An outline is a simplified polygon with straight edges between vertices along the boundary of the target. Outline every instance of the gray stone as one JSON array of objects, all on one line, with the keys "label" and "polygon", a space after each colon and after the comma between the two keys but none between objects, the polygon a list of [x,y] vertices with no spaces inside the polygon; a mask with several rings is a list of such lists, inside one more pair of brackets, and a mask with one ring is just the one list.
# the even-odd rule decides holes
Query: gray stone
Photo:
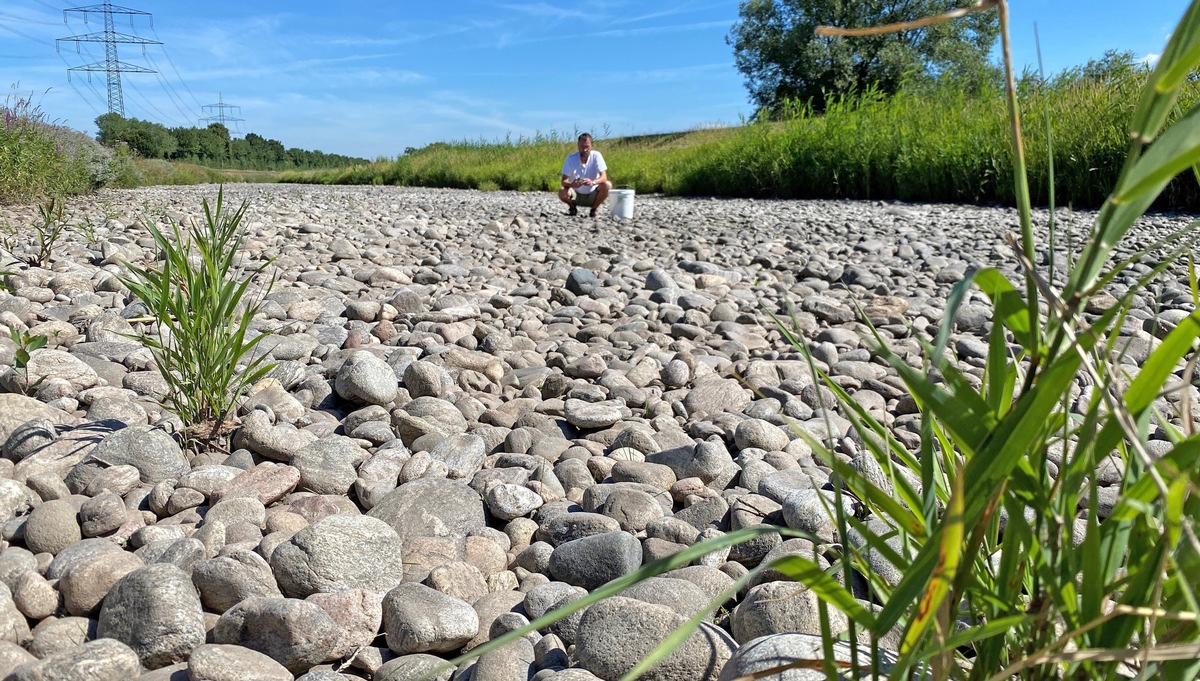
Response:
[{"label": "gray stone", "polygon": [[430,451],[430,455],[433,459],[441,462],[446,466],[448,479],[468,479],[482,468],[486,455],[485,444],[482,438],[473,434],[462,434],[446,438],[440,442]]},{"label": "gray stone", "polygon": [[[15,480],[5,479],[0,479],[0,523],[6,522],[23,513],[30,507],[31,501],[30,488]],[[61,480],[52,474],[41,474],[56,480],[62,485]],[[49,500],[54,497],[40,497],[44,500]]]},{"label": "gray stone", "polygon": [[693,583],[683,579],[659,576],[649,577],[619,593],[620,596],[667,607],[684,617],[689,618],[707,608],[712,600],[706,593]]},{"label": "gray stone", "polygon": [[28,662],[36,662],[37,658],[20,646],[10,641],[6,641],[0,640],[0,678],[8,678],[8,675],[16,668]]},{"label": "gray stone", "polygon": [[160,428],[153,428],[146,426],[130,426],[108,435],[94,448],[86,460],[99,462],[107,466],[130,465],[139,471],[141,482],[151,485],[170,479],[177,479],[190,470],[190,465],[179,446],[172,437]]},{"label": "gray stone", "polygon": [[[752,588],[734,610],[731,620],[731,630],[735,639],[741,644],[762,636],[779,633],[803,633],[821,635],[821,624],[818,608],[819,597],[812,591],[799,583],[787,581],[773,581],[760,584]],[[846,617],[834,608],[828,608],[831,633],[836,636],[848,627]]]},{"label": "gray stone", "polygon": [[740,412],[751,403],[751,394],[741,383],[733,379],[714,378],[709,380],[698,381],[684,399],[683,403],[688,415],[694,418],[700,415],[714,415],[724,412]]},{"label": "gray stone", "polygon": [[298,674],[333,658],[340,640],[341,630],[338,624],[317,604],[295,599],[279,598],[251,598],[241,602],[220,616],[213,631],[213,643],[241,646],[267,655],[294,674]]},{"label": "gray stone", "polygon": [[747,419],[739,423],[734,433],[734,441],[739,450],[751,447],[761,449],[765,451],[782,451],[787,445],[789,441],[788,435],[778,426],[760,419]]},{"label": "gray stone", "polygon": [[97,614],[105,597],[119,580],[131,572],[144,566],[143,560],[134,554],[122,551],[95,553],[74,564],[59,580],[58,587],[63,596],[64,606],[67,612],[76,616],[92,616]]},{"label": "gray stone", "polygon": [[0,443],[6,443],[17,428],[26,422],[37,419],[49,420],[52,424],[65,425],[76,423],[76,419],[70,414],[62,410],[47,405],[33,398],[20,394],[0,393]]},{"label": "gray stone", "polygon": [[[422,653],[397,656],[379,668],[373,677],[374,681],[450,681],[455,671],[455,667],[447,665],[444,659],[430,654]],[[444,670],[433,676],[429,676],[429,672],[440,668]]]},{"label": "gray stone", "polygon": [[406,544],[410,537],[429,536],[444,537],[463,536],[476,532],[486,525],[483,499],[463,481],[443,479],[420,479],[401,485],[381,499],[367,515],[380,519],[392,526]]},{"label": "gray stone", "polygon": [[77,510],[71,503],[65,500],[54,500],[45,502],[33,509],[25,523],[25,545],[35,553],[43,553],[57,554],[82,539],[81,529],[77,521]]},{"label": "gray stone", "polygon": [[615,519],[599,513],[577,512],[571,512],[552,516],[540,524],[538,530],[538,536],[553,546],[584,537],[618,531],[622,528]]},{"label": "gray stone", "polygon": [[11,591],[7,585],[2,585],[0,589],[0,640],[23,645],[28,642],[31,633],[24,615],[17,607]]},{"label": "gray stone", "polygon": [[333,655],[338,658],[346,658],[352,656],[357,651],[369,647],[375,639],[380,629],[382,621],[382,592],[362,589],[350,589],[331,593],[319,593],[309,596],[306,600],[320,606],[340,626],[341,634]]},{"label": "gray stone", "polygon": [[[781,633],[764,636],[744,643],[726,664],[718,681],[728,681],[766,671],[796,661],[826,659],[821,636],[801,633]],[[833,647],[835,660],[840,663],[838,681],[866,681],[875,677],[873,671],[867,670],[857,673],[846,668],[852,659],[850,646],[843,642],[834,642]],[[822,669],[794,668],[765,678],[781,681],[824,681],[828,678]],[[880,673],[887,674],[893,670],[896,659],[895,654],[880,648],[878,655],[863,646],[858,652],[859,660],[878,660]]]},{"label": "gray stone", "polygon": [[334,435],[322,438],[305,446],[295,453],[291,463],[300,473],[299,488],[319,494],[346,494],[353,485],[358,476],[356,471],[359,465],[369,457],[369,453],[348,437]]},{"label": "gray stone", "polygon": [[199,593],[204,607],[218,614],[223,613],[243,600],[260,597],[282,597],[281,593],[268,562],[254,551],[242,550],[205,561],[192,568],[192,580]]},{"label": "gray stone", "polygon": [[631,573],[641,565],[642,551],[640,543],[634,536],[625,532],[611,532],[585,537],[564,543],[555,548],[550,556],[549,569],[555,579],[590,590],[594,589],[618,577]]},{"label": "gray stone", "polygon": [[[46,570],[46,578],[51,579],[60,579],[77,564],[97,554],[104,553],[119,553],[123,550],[113,542],[105,539],[97,538],[88,538],[71,545],[57,554]],[[5,555],[13,552],[10,548],[6,553],[0,554],[0,563]],[[0,572],[1,577],[4,572]]]},{"label": "gray stone", "polygon": [[316,521],[276,548],[269,558],[272,570],[283,593],[289,597],[303,598],[315,593],[361,588],[384,592],[400,583],[404,573],[401,541],[398,534],[385,522],[374,517],[337,514]]},{"label": "gray stone", "polygon": [[52,378],[65,381],[70,387],[72,396],[99,383],[100,379],[96,371],[86,363],[66,351],[52,348],[44,348],[31,352],[27,364],[20,372],[12,371],[0,376],[0,380],[7,393],[29,393],[36,389],[35,387]]},{"label": "gray stone", "polygon": [[398,392],[398,379],[393,369],[383,360],[368,352],[360,351],[351,355],[337,372],[334,387],[339,396],[353,403],[368,405],[388,405],[395,399]]},{"label": "gray stone", "polygon": [[292,681],[294,675],[281,664],[263,653],[239,646],[226,644],[203,644],[193,651],[187,662],[187,672],[189,681],[240,681],[252,679],[256,681]]},{"label": "gray stone", "polygon": [[599,513],[617,520],[621,529],[627,532],[636,533],[643,531],[650,522],[663,516],[664,512],[663,508],[655,498],[646,492],[634,489],[626,489],[622,488],[615,490],[604,499],[595,510]]},{"label": "gray stone", "polygon": [[568,399],[565,403],[565,417],[568,423],[578,428],[585,429],[599,429],[611,426],[629,416],[629,409],[616,401],[596,402],[588,402],[577,399]]},{"label": "gray stone", "polygon": [[200,599],[188,576],[179,568],[169,564],[153,564],[134,570],[118,581],[105,599],[101,609],[97,631],[98,636],[114,638],[134,649],[145,668],[154,669],[186,660],[190,652],[205,641],[205,628]]},{"label": "gray stone", "polygon": [[109,638],[92,640],[68,649],[53,653],[33,662],[29,662],[16,668],[8,678],[14,681],[125,681],[142,673],[142,666],[135,651],[122,642]]},{"label": "gray stone", "polygon": [[[835,518],[836,498],[833,492],[814,489],[800,489],[791,493],[782,500],[782,513],[789,528],[809,532],[827,542],[836,542],[837,527]],[[847,494],[842,497],[843,508],[847,516],[854,516],[853,500]]]},{"label": "gray stone", "polygon": [[540,495],[526,487],[510,484],[495,484],[489,490],[486,498],[488,509],[494,517],[504,521],[528,515],[543,505],[544,501]]},{"label": "gray stone", "polygon": [[429,361],[414,361],[403,370],[403,382],[411,397],[415,398],[427,396],[440,398],[449,393],[454,387],[453,379],[444,367]]},{"label": "gray stone", "polygon": [[88,641],[96,639],[96,632],[97,624],[96,620],[78,617],[64,617],[56,619],[50,618],[38,625],[32,639],[28,644],[28,650],[37,657],[43,658],[51,654],[69,649]]},{"label": "gray stone", "polygon": [[79,517],[82,535],[86,537],[95,537],[107,534],[116,530],[126,522],[126,510],[124,502],[120,496],[111,492],[104,492],[84,502],[79,511]]},{"label": "gray stone", "polygon": [[292,424],[273,425],[270,417],[263,410],[253,410],[243,417],[241,427],[234,433],[233,442],[234,447],[246,449],[258,455],[275,461],[290,462],[296,453],[304,447],[317,439],[312,432],[299,430]]},{"label": "gray stone", "polygon": [[460,648],[479,633],[480,625],[478,614],[468,603],[420,584],[404,583],[389,591],[383,602],[383,616],[388,645],[391,650],[402,655],[425,652],[448,652]]},{"label": "gray stone", "polygon": [[535,655],[533,645],[530,641],[524,638],[519,638],[496,649],[484,653],[477,662],[471,677],[472,681],[508,681],[526,679],[532,674]]},{"label": "gray stone", "polygon": [[[627,598],[611,597],[590,607],[584,614],[580,623],[576,644],[576,654],[582,667],[605,681],[615,681],[628,672],[668,635],[683,625],[686,619],[668,608]],[[650,681],[715,681],[737,646],[722,630],[703,622],[700,627],[669,656],[645,673],[641,678]]]}]

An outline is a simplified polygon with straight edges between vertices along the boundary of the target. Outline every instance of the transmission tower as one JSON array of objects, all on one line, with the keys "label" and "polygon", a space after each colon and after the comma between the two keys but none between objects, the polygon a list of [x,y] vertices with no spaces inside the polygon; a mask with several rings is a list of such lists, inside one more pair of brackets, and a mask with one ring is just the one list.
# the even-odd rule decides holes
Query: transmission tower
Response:
[{"label": "transmission tower", "polygon": [[219,123],[229,129],[228,123],[235,123],[244,122],[244,118],[236,117],[225,112],[228,111],[232,112],[236,109],[239,114],[241,107],[224,103],[223,96],[219,93],[218,104],[203,105],[204,112],[210,114],[209,117],[198,119],[201,126],[206,126],[213,123]]},{"label": "transmission tower", "polygon": [[107,77],[108,111],[124,117],[123,94],[121,80],[121,72],[142,73],[155,73],[154,70],[137,65],[118,61],[117,44],[141,44],[144,53],[146,44],[163,44],[159,41],[145,39],[140,37],[116,32],[114,28],[114,15],[128,15],[131,26],[134,16],[152,17],[150,13],[105,3],[73,8],[63,10],[65,21],[69,13],[81,14],[86,25],[89,14],[102,14],[104,21],[104,31],[79,35],[56,39],[56,49],[62,41],[74,42],[78,52],[80,43],[105,43],[105,60],[69,69],[68,78],[71,71],[78,71],[91,72],[105,72]]}]

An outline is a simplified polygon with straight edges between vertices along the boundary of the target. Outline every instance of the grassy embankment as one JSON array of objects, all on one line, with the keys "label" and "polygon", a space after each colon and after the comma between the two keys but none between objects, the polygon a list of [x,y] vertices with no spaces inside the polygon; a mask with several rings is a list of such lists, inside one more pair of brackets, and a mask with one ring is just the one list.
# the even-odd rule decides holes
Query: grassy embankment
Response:
[{"label": "grassy embankment", "polygon": [[[889,98],[870,96],[832,101],[822,116],[798,105],[781,121],[721,129],[599,140],[596,147],[604,153],[615,185],[635,187],[641,193],[759,197],[888,199],[1014,204],[1012,157],[1001,91],[968,94],[947,84],[928,89],[907,91]],[[1129,145],[1125,131],[1145,74],[1134,71],[1097,80],[1064,74],[1037,88],[1029,80],[1020,97],[1027,126],[1028,171],[1034,204],[1046,204],[1048,172],[1045,121],[1048,115],[1052,127],[1058,204],[1096,207],[1113,188]],[[436,143],[387,163],[378,163],[335,170],[284,174],[280,181],[337,184],[376,184],[537,191],[555,188],[563,157],[575,147],[573,137],[555,135],[496,142]],[[1200,209],[1200,195],[1195,182],[1175,181],[1156,204],[1161,207]],[[1196,100],[1200,87],[1189,83],[1179,103],[1185,108]]]},{"label": "grassy embankment", "polygon": [[125,187],[236,182],[275,182],[279,176],[279,172],[213,169],[189,163],[135,158],[128,150],[105,148],[86,134],[49,121],[31,97],[13,93],[0,106],[4,121],[0,127],[0,204],[31,203],[49,197],[83,194],[102,187]]}]

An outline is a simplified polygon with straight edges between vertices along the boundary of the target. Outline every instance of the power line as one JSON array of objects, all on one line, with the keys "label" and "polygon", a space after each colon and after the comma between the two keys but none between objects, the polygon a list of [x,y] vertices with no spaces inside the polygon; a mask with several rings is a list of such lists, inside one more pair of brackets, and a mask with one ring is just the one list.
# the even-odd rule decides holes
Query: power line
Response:
[{"label": "power line", "polygon": [[177,78],[191,97],[196,106],[202,109],[203,107],[188,86],[186,82],[182,77],[166,49],[166,45],[157,34],[156,30],[151,24],[151,30],[155,38],[162,43],[161,48]]},{"label": "power line", "polygon": [[55,45],[10,27],[0,22],[0,28],[43,45],[55,47]]},{"label": "power line", "polygon": [[195,117],[194,111],[190,113],[184,111],[184,108],[188,108],[182,97],[170,82],[162,76],[154,59],[147,53],[146,57],[156,70],[155,77],[163,88],[169,99],[185,120],[189,120]]},{"label": "power line", "polygon": [[6,19],[23,23],[46,25],[58,25],[54,22],[42,21],[35,19],[31,19],[9,14],[0,14],[0,16]]},{"label": "power line", "polygon": [[[104,96],[99,93],[92,81],[91,73],[88,72],[86,82],[87,88],[96,98],[101,108],[106,108],[106,101]],[[70,76],[71,65],[61,53],[58,53],[59,58],[68,68],[68,83],[74,85]],[[79,46],[89,59],[95,59],[86,44],[80,44]]]},{"label": "power line", "polygon": [[97,118],[101,115],[100,111],[93,104],[90,100],[89,101],[80,89],[73,83],[69,81],[69,84],[72,88],[95,114]]},{"label": "power line", "polygon": [[60,38],[55,42],[69,41],[77,44],[91,42],[104,43],[106,52],[104,63],[98,62],[68,69],[72,71],[96,72],[101,71],[106,73],[108,89],[108,110],[124,117],[124,106],[121,79],[122,72],[147,73],[154,71],[138,65],[122,62],[118,59],[117,44],[141,44],[144,52],[146,44],[161,44],[156,41],[116,32],[114,28],[114,14],[129,15],[131,26],[134,16],[152,17],[149,13],[113,5],[107,1],[101,4],[72,8],[63,10],[65,18],[72,12],[81,14],[86,24],[89,14],[102,14],[104,19],[104,31]]},{"label": "power line", "polygon": [[171,118],[156,106],[131,81],[129,85],[137,96],[141,98],[150,108],[157,112],[163,121],[166,122],[176,123],[176,121],[171,120]]},{"label": "power line", "polygon": [[60,11],[64,8],[54,6],[40,0],[33,0],[43,6],[56,12]]}]

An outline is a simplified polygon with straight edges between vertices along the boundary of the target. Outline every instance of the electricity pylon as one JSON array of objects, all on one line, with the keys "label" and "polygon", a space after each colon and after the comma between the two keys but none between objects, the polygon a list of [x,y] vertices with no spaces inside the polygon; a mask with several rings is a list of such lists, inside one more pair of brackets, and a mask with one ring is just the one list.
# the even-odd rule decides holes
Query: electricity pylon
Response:
[{"label": "electricity pylon", "polygon": [[226,114],[226,110],[232,111],[237,109],[240,114],[240,107],[224,103],[223,96],[219,93],[218,104],[203,105],[202,110],[213,115],[197,120],[201,126],[206,126],[213,123],[219,123],[228,130],[229,128],[228,123],[233,123],[244,122],[243,118],[233,116]]},{"label": "electricity pylon", "polygon": [[85,25],[89,14],[102,14],[104,21],[104,31],[56,39],[56,49],[61,41],[75,42],[78,52],[80,43],[105,43],[105,60],[68,69],[68,78],[71,71],[90,72],[106,72],[109,112],[124,116],[123,94],[120,74],[124,72],[139,73],[155,73],[154,70],[137,65],[118,61],[117,44],[141,44],[144,53],[146,44],[163,44],[159,41],[145,39],[140,37],[116,32],[114,28],[114,14],[128,15],[132,26],[133,16],[144,16],[151,17],[150,13],[113,5],[108,2],[63,10],[65,20],[68,12],[82,14]]}]

